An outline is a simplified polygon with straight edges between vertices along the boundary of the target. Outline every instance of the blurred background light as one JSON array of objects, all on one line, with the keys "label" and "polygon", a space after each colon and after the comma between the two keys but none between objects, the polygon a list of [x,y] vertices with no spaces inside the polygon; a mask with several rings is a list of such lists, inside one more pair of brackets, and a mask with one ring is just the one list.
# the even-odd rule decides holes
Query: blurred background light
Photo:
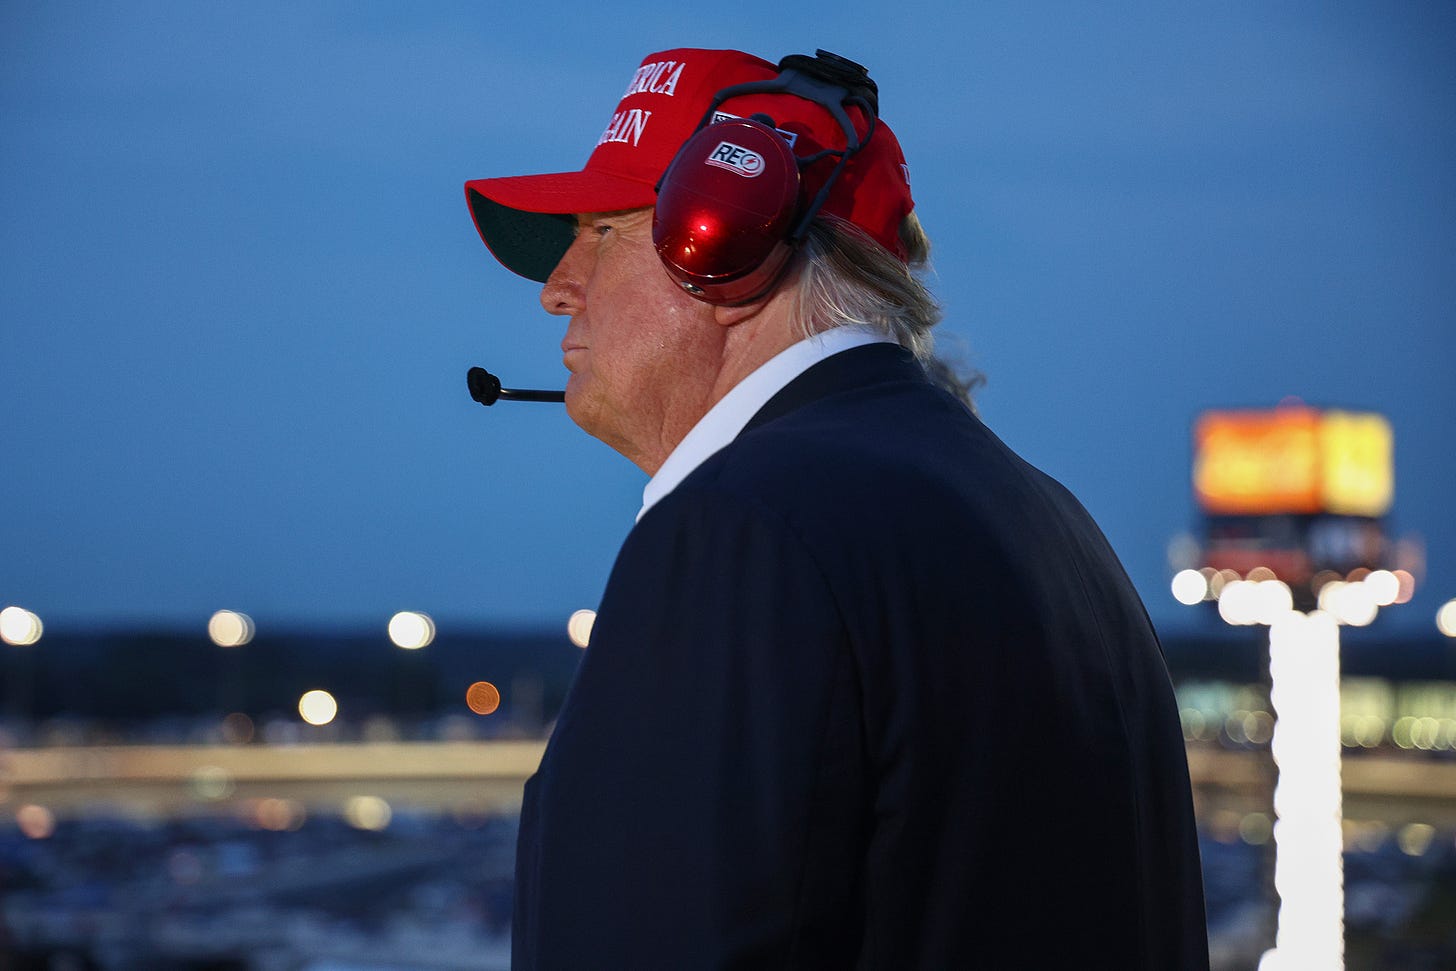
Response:
[{"label": "blurred background light", "polygon": [[43,806],[35,804],[27,804],[19,807],[16,811],[15,817],[18,828],[29,839],[47,839],[55,832],[55,820],[51,811]]},{"label": "blurred background light", "polygon": [[581,648],[586,648],[589,643],[596,617],[596,611],[589,609],[579,609],[570,616],[567,626],[568,635],[573,644]]},{"label": "blurred background light", "polygon": [[235,784],[231,775],[226,769],[213,765],[205,765],[193,770],[189,778],[189,788],[195,798],[204,801],[214,801],[224,799],[232,795],[235,789]]},{"label": "blurred background light", "polygon": [[1241,580],[1234,580],[1225,583],[1219,595],[1219,615],[1229,624],[1238,626],[1256,624],[1259,614],[1259,605],[1256,593],[1257,586],[1253,581]]},{"label": "blurred background light", "polygon": [[466,701],[470,710],[480,715],[488,715],[496,711],[499,706],[501,699],[500,693],[496,686],[487,681],[479,681],[470,685],[466,693]]},{"label": "blurred background light", "polygon": [[1397,843],[1402,852],[1410,856],[1423,856],[1431,846],[1435,832],[1434,826],[1424,823],[1410,823],[1400,829],[1397,834]]},{"label": "blurred background light", "polygon": [[308,815],[302,804],[295,800],[282,798],[264,798],[255,801],[250,807],[249,820],[252,824],[266,830],[279,832],[286,831],[296,831],[304,825]]},{"label": "blurred background light", "polygon": [[39,616],[21,607],[12,605],[0,610],[0,639],[14,646],[26,646],[36,643],[43,634],[43,625]]},{"label": "blurred background light", "polygon": [[1441,633],[1448,637],[1456,638],[1456,598],[1445,603],[1438,611],[1436,619],[1437,626]]},{"label": "blurred background light", "polygon": [[313,689],[301,696],[298,706],[300,716],[311,725],[321,726],[330,723],[338,714],[338,705],[335,699],[329,692],[319,689]]},{"label": "blurred background light", "polygon": [[1347,584],[1344,580],[1332,580],[1323,584],[1318,590],[1317,599],[1318,609],[1337,616],[1337,609],[1341,593]]},{"label": "blurred background light", "polygon": [[1374,853],[1379,851],[1389,835],[1390,829],[1386,823],[1380,820],[1372,820],[1361,823],[1356,823],[1353,842],[1355,848],[1363,852]]},{"label": "blurred background light", "polygon": [[1351,626],[1367,626],[1373,622],[1378,613],[1378,607],[1369,588],[1363,580],[1344,584],[1339,590],[1334,600],[1332,612],[1339,623]]},{"label": "blurred background light", "polygon": [[401,611],[392,616],[388,625],[388,633],[391,640],[398,647],[408,650],[416,650],[427,646],[434,640],[436,629],[433,620],[426,614],[414,611]]},{"label": "blurred background light", "polygon": [[1238,828],[1239,837],[1246,843],[1250,845],[1264,845],[1271,838],[1273,830],[1272,823],[1268,816],[1260,811],[1244,815],[1239,821]]},{"label": "blurred background light", "polygon": [[1372,572],[1364,578],[1363,582],[1370,593],[1373,601],[1377,606],[1383,607],[1393,605],[1400,593],[1400,581],[1392,571],[1381,569]]},{"label": "blurred background light", "polygon": [[1409,602],[1415,594],[1415,580],[1413,574],[1403,568],[1392,571],[1399,582],[1399,592],[1394,602],[1396,604],[1404,604]]},{"label": "blurred background light", "polygon": [[345,805],[343,815],[348,824],[357,829],[372,831],[380,831],[388,827],[392,818],[392,810],[388,802],[382,798],[371,795],[358,795],[349,799]]},{"label": "blurred background light", "polygon": [[237,611],[223,609],[216,611],[208,621],[208,634],[213,643],[221,647],[236,647],[245,645],[251,641],[255,633],[254,623],[248,615]]},{"label": "blurred background light", "polygon": [[1186,605],[1191,605],[1201,602],[1209,595],[1209,586],[1207,577],[1197,569],[1185,569],[1178,572],[1173,578],[1171,587],[1174,598],[1179,602]]},{"label": "blurred background light", "polygon": [[1288,585],[1276,579],[1271,578],[1258,580],[1254,589],[1254,612],[1257,623],[1265,625],[1272,625],[1282,617],[1293,609],[1292,594]]}]

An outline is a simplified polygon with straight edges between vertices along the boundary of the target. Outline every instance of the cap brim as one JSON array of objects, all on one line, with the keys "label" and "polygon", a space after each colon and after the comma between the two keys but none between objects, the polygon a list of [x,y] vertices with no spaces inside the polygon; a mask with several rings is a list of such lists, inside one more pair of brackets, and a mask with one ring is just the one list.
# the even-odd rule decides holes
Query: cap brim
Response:
[{"label": "cap brim", "polygon": [[653,206],[656,196],[653,185],[600,172],[575,172],[475,180],[465,183],[466,197],[479,234],[496,259],[513,272],[537,282],[545,282],[575,238],[575,214],[625,210]]}]

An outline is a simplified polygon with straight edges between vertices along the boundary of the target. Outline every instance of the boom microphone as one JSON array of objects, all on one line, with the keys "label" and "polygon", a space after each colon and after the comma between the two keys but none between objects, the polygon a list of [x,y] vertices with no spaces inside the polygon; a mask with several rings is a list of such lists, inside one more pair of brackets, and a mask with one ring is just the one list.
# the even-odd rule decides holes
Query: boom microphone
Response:
[{"label": "boom microphone", "polygon": [[468,369],[467,382],[470,395],[475,401],[488,407],[500,399],[508,400],[544,402],[565,402],[565,391],[503,388],[498,378],[479,366]]}]

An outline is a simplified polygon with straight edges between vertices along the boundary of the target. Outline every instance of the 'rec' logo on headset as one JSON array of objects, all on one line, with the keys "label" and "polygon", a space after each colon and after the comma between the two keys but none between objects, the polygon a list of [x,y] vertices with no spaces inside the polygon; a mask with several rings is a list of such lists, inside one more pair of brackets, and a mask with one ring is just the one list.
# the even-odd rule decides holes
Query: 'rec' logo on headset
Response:
[{"label": "'rec' logo on headset", "polygon": [[758,176],[764,170],[765,164],[763,156],[751,150],[727,141],[721,141],[705,160],[707,164],[727,169],[743,177],[752,178]]}]

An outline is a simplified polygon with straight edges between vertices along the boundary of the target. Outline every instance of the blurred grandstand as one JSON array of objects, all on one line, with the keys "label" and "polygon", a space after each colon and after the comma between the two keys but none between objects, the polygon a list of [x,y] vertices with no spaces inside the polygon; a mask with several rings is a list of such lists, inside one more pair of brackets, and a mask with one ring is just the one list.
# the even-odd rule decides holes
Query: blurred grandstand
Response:
[{"label": "blurred grandstand", "polygon": [[[381,632],[260,632],[239,647],[222,647],[202,633],[49,631],[38,643],[0,651],[0,970],[438,971],[508,967],[512,856],[520,783],[533,770],[581,652],[568,636],[552,632],[457,631],[444,624],[427,648],[404,651]],[[1411,969],[1456,967],[1456,647],[1438,634],[1396,636],[1375,628],[1348,631],[1344,646],[1346,967]],[[1164,641],[1180,700],[1201,826],[1215,969],[1252,969],[1272,941],[1270,712],[1262,631],[1210,625]],[[303,698],[324,691],[333,704],[326,717],[309,714]],[[1057,840],[1096,839],[1097,833],[1077,833],[1075,803]],[[1056,732],[1056,725],[1023,725],[1008,730]]]}]

